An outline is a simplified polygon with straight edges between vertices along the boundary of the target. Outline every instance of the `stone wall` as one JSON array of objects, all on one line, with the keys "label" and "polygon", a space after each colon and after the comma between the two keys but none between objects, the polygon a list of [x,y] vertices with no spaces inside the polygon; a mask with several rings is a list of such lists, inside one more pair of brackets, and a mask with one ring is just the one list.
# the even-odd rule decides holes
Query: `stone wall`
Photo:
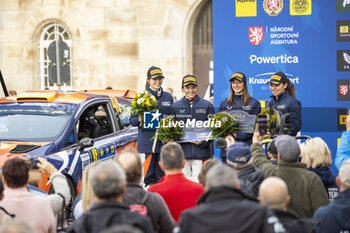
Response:
[{"label": "stone wall", "polygon": [[20,91],[39,88],[38,67],[38,37],[41,28],[48,22],[57,21],[67,26],[72,38],[72,80],[74,89],[99,89],[111,86],[116,89],[133,89],[140,90],[144,88],[146,73],[149,66],[156,65],[162,67],[165,77],[163,88],[172,87],[179,97],[182,76],[192,72],[192,48],[191,43],[193,23],[195,16],[204,0],[0,0],[0,66],[8,88]]}]

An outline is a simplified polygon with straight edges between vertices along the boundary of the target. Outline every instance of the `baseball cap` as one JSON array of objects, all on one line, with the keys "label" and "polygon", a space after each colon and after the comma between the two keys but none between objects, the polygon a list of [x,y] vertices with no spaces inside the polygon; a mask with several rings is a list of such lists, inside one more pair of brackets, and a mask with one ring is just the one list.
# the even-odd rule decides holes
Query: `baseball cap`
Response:
[{"label": "baseball cap", "polygon": [[230,146],[227,151],[226,154],[228,160],[235,163],[246,163],[250,160],[251,156],[251,154],[250,149],[248,144],[241,142],[236,142]]},{"label": "baseball cap", "polygon": [[273,74],[270,79],[270,81],[266,84],[268,84],[272,83],[270,84],[280,85],[282,83],[286,83],[287,81],[288,80],[286,75],[282,72],[278,72],[274,74]]},{"label": "baseball cap", "polygon": [[344,161],[339,170],[338,176],[340,180],[340,182],[344,185],[348,187],[350,187],[350,159],[346,159],[348,160]]},{"label": "baseball cap", "polygon": [[281,135],[276,138],[275,142],[277,150],[280,155],[282,160],[285,161],[290,162],[294,162],[298,161],[300,153],[300,148],[296,138],[289,135]]},{"label": "baseball cap", "polygon": [[236,79],[243,82],[246,82],[246,78],[245,74],[244,74],[240,72],[235,72],[237,73],[234,73],[231,77],[229,81],[233,81],[231,80]]},{"label": "baseball cap", "polygon": [[185,85],[193,84],[197,86],[198,86],[197,79],[194,75],[187,75],[183,77],[182,83],[182,87],[187,86]]},{"label": "baseball cap", "polygon": [[153,79],[159,77],[164,78],[162,70],[158,67],[152,66],[148,69],[147,74],[147,78],[149,78]]}]

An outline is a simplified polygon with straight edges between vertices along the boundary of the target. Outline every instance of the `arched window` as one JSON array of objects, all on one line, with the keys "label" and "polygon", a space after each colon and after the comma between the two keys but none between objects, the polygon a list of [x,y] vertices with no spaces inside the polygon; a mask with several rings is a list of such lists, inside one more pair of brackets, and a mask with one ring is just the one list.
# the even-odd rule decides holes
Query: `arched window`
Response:
[{"label": "arched window", "polygon": [[212,78],[213,62],[213,42],[212,9],[212,0],[209,0],[204,3],[195,21],[193,35],[193,71],[195,76],[199,79],[200,83],[198,91],[199,95],[203,97],[208,90],[209,84],[213,82]]},{"label": "arched window", "polygon": [[59,23],[55,22],[50,23],[45,25],[40,32],[39,41],[39,71],[40,89],[65,90],[72,90],[71,67],[71,50],[72,42],[71,37],[69,32],[65,26]]}]

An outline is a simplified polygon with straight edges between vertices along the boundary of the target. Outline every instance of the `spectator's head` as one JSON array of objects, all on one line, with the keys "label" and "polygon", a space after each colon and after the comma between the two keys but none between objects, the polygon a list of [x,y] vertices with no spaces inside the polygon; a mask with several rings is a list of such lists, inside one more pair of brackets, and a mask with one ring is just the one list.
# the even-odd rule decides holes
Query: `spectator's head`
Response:
[{"label": "spectator's head", "polygon": [[349,189],[350,189],[350,159],[344,161],[341,166],[339,170],[339,172],[336,180],[337,184],[341,191],[343,191]]},{"label": "spectator's head", "polygon": [[212,105],[214,105],[214,96],[210,96],[209,100]]},{"label": "spectator's head", "polygon": [[160,162],[159,164],[162,169],[166,173],[172,172],[175,173],[180,173],[185,163],[184,157],[184,153],[181,147],[178,143],[174,142],[169,142],[164,145],[161,149],[160,156]]},{"label": "spectator's head", "polygon": [[272,140],[269,145],[268,148],[268,155],[271,161],[272,160],[277,160],[277,149],[275,144],[275,140]]},{"label": "spectator's head", "polygon": [[210,168],[216,164],[220,163],[220,161],[216,159],[209,159],[205,161],[202,166],[200,172],[198,176],[199,183],[200,183],[204,186],[205,186],[205,182],[206,174]]},{"label": "spectator's head", "polygon": [[88,165],[83,172],[82,181],[82,207],[84,212],[88,209],[94,200],[95,199],[95,195],[93,189],[92,190],[91,180],[90,182],[91,175],[97,163],[92,163]]},{"label": "spectator's head", "polygon": [[7,221],[6,223],[2,223],[0,229],[0,233],[33,233],[35,232],[32,228],[26,221],[16,218],[11,221]]},{"label": "spectator's head", "polygon": [[108,86],[104,89],[108,90],[112,90],[113,88],[110,86]]},{"label": "spectator's head", "polygon": [[173,89],[169,87],[169,89],[168,87],[166,91],[173,96]]},{"label": "spectator's head", "polygon": [[302,158],[302,162],[306,164],[308,168],[309,167],[315,168],[320,167],[328,167],[332,164],[331,153],[326,143],[319,137],[317,137],[309,139],[300,145],[300,149]]},{"label": "spectator's head", "polygon": [[9,96],[13,96],[17,95],[17,92],[14,90],[9,90],[8,92]]},{"label": "spectator's head", "polygon": [[272,209],[280,209],[286,211],[289,203],[290,197],[288,193],[288,189],[286,184],[281,178],[275,177],[268,177],[260,184],[259,191],[259,196],[258,198],[261,204],[266,206],[267,208]]},{"label": "spectator's head", "polygon": [[91,182],[92,188],[96,197],[101,201],[106,200],[114,200],[121,201],[126,187],[126,177],[124,172],[122,168],[117,163],[110,161],[104,161],[97,164],[91,176]]},{"label": "spectator's head", "polygon": [[29,177],[29,168],[25,160],[17,158],[7,160],[4,166],[3,167],[2,171],[4,182],[5,185],[10,188],[18,188],[23,187],[27,184]]},{"label": "spectator's head", "polygon": [[235,142],[235,143],[231,145],[228,149],[226,153],[227,159],[227,163],[231,165],[238,170],[243,168],[249,165],[250,164],[251,154],[250,149],[248,144],[241,142]]},{"label": "spectator's head", "polygon": [[122,151],[116,158],[116,160],[124,170],[126,174],[126,178],[128,183],[131,183],[140,184],[140,183],[142,179],[142,165],[140,156],[137,153],[134,148],[128,147]]},{"label": "spectator's head", "polygon": [[227,165],[220,163],[218,163],[211,167],[208,171],[206,175],[206,179],[205,184],[206,184],[205,189],[209,190],[216,187],[224,187],[235,188],[239,189],[240,185],[238,178],[235,172],[234,168],[231,167]]},{"label": "spectator's head", "polygon": [[278,153],[279,159],[288,162],[295,162],[299,160],[300,150],[297,140],[293,137],[289,135],[281,135],[277,137],[275,142]]}]

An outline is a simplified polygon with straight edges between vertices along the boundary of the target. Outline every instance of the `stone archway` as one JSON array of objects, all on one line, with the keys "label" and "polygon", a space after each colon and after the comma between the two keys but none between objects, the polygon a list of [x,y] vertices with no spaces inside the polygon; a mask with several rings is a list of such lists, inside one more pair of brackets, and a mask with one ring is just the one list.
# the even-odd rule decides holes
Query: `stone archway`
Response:
[{"label": "stone archway", "polygon": [[190,10],[187,15],[187,19],[185,22],[185,27],[184,35],[185,33],[184,54],[184,61],[183,65],[184,69],[183,73],[191,73],[195,75],[199,80],[199,86],[198,93],[200,97],[204,97],[210,83],[209,76],[210,71],[213,58],[212,13],[212,0],[197,0],[192,6]]}]

